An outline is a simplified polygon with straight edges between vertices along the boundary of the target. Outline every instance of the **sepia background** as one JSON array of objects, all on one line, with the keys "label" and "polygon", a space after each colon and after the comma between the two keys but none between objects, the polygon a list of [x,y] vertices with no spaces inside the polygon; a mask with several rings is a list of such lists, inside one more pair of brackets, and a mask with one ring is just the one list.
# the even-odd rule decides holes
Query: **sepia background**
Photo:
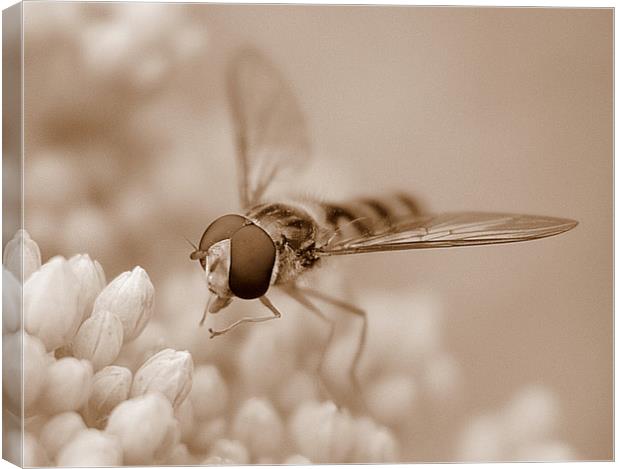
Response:
[{"label": "sepia background", "polygon": [[[612,458],[612,13],[611,9],[554,9],[134,4],[26,3],[25,8],[25,228],[40,247],[43,262],[55,255],[87,253],[102,264],[108,282],[138,264],[146,270],[155,288],[155,313],[141,337],[123,347],[117,362],[135,371],[149,354],[164,347],[191,351],[195,369],[214,364],[222,375],[228,397],[211,418],[193,420],[193,435],[203,435],[216,418],[222,423],[220,438],[242,441],[249,450],[248,462],[279,463],[298,453],[313,462],[370,462],[373,456],[308,449],[298,431],[299,409],[305,401],[324,401],[313,366],[326,333],[317,320],[276,293],[272,299],[284,313],[279,323],[251,326],[212,341],[198,324],[206,297],[205,281],[184,237],[196,242],[214,217],[239,210],[231,117],[225,91],[225,66],[238,48],[249,44],[268,56],[289,81],[306,115],[314,157],[306,169],[280,189],[334,200],[404,190],[418,196],[428,211],[480,210],[530,213],[577,219],[579,227],[559,237],[513,245],[364,255],[335,259],[309,280],[325,291],[359,305],[370,314],[369,344],[362,363],[362,382],[369,409],[364,413],[390,437],[376,459],[388,462],[571,459],[608,459]],[[234,432],[240,409],[251,396],[270,401],[284,430],[281,447],[263,453]],[[337,340],[328,358],[328,373],[345,407],[353,400],[344,377],[358,323],[335,310],[328,313],[339,319]],[[207,324],[222,327],[242,314],[255,314],[257,304],[238,300]],[[187,434],[179,440],[188,448],[188,462],[200,463],[215,450],[212,440],[193,441]]]}]

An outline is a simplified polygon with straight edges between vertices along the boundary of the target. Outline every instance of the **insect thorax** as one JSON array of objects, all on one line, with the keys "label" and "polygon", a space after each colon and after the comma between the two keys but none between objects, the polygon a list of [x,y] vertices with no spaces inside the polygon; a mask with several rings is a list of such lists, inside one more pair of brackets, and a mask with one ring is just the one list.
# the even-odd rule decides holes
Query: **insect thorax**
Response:
[{"label": "insect thorax", "polygon": [[277,252],[276,268],[273,283],[278,284],[287,283],[293,280],[306,270],[315,265],[318,260],[315,251],[318,233],[318,225],[312,216],[301,207],[290,204],[272,203],[256,206],[245,215],[265,230],[273,240],[276,246]]}]

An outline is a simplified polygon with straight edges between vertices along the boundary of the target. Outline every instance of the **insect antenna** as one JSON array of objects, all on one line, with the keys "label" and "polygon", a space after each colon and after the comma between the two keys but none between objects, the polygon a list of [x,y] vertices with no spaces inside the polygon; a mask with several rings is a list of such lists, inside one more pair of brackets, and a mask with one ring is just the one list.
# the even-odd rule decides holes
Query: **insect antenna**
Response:
[{"label": "insect antenna", "polygon": [[198,247],[191,241],[186,237],[184,235],[183,237],[190,245],[191,246],[193,247],[196,252],[198,249]]}]

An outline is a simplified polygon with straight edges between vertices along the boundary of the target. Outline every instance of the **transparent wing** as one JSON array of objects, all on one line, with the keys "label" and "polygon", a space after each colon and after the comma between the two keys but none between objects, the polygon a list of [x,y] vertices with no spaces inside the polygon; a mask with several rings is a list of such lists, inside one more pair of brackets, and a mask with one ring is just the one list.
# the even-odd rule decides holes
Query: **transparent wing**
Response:
[{"label": "transparent wing", "polygon": [[437,215],[427,215],[403,221],[384,232],[334,241],[320,249],[321,255],[337,255],[381,251],[495,244],[524,241],[553,236],[574,228],[578,224],[574,220],[540,216],[494,213],[472,212],[462,212]]},{"label": "transparent wing", "polygon": [[257,52],[251,49],[245,49],[238,54],[231,64],[228,80],[229,92],[235,126],[238,161],[240,200],[243,207],[248,208],[259,203],[271,182],[277,177],[282,176],[287,170],[300,166],[309,156],[309,142],[306,134],[304,118],[292,91],[274,66]]}]

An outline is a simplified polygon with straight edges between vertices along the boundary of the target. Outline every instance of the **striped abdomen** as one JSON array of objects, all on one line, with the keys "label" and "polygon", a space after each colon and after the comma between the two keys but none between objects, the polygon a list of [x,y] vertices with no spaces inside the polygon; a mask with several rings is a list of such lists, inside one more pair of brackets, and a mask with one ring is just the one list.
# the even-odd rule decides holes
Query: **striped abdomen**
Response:
[{"label": "striped abdomen", "polygon": [[360,198],[341,203],[315,202],[313,213],[321,227],[326,229],[324,236],[333,236],[336,231],[336,236],[348,237],[365,236],[384,231],[406,218],[410,218],[421,214],[420,206],[414,198],[405,194],[397,194],[392,196],[380,198]]}]

